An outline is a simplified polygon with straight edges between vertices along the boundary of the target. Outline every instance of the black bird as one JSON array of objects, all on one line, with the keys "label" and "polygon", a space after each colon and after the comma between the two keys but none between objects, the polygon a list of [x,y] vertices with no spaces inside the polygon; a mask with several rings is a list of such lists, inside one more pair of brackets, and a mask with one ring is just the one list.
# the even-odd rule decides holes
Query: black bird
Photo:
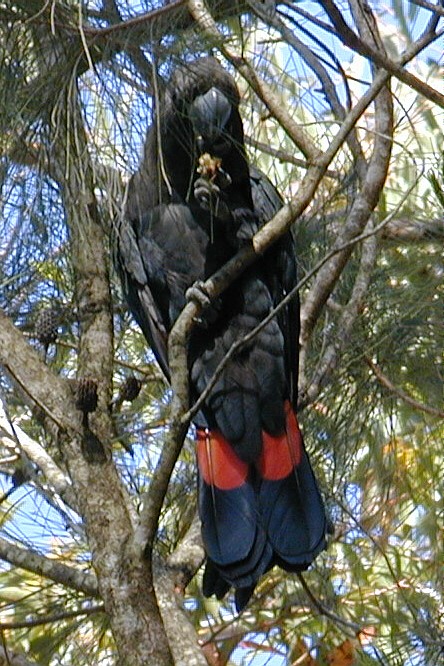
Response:
[{"label": "black bird", "polygon": [[[168,378],[167,335],[187,301],[187,290],[219,269],[282,206],[282,200],[269,180],[246,160],[242,120],[239,111],[239,92],[233,79],[214,57],[207,57],[180,66],[172,76],[148,134],[141,166],[130,182],[124,216],[118,230],[116,262],[128,304]],[[324,506],[304,446],[296,417],[298,362],[299,303],[294,299],[226,364],[195,420],[199,477],[199,509],[207,561],[203,586],[205,595],[221,597],[234,585],[238,611],[246,605],[260,576],[275,564],[291,572],[305,570],[325,547],[326,521]],[[291,234],[286,234],[216,300],[203,309],[201,320],[191,336],[188,355],[192,400],[200,396],[233,343],[254,329],[296,284],[295,251]]]}]

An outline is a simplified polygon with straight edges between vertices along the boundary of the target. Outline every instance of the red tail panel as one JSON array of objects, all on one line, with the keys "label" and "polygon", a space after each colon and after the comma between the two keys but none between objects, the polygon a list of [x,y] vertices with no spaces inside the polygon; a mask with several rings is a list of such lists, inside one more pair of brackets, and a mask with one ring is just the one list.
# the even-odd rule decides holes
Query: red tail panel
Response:
[{"label": "red tail panel", "polygon": [[222,490],[229,490],[240,487],[246,480],[248,475],[248,464],[240,460],[230,445],[220,432],[198,429],[197,432],[197,458],[199,469],[204,481],[210,486],[214,486]]},{"label": "red tail panel", "polygon": [[259,472],[263,479],[275,481],[285,478],[291,473],[294,468],[300,464],[303,451],[302,438],[295,413],[292,409],[288,401],[285,405],[286,417],[286,432],[278,436],[272,436],[264,432],[262,436],[263,444],[262,452],[257,465]]}]

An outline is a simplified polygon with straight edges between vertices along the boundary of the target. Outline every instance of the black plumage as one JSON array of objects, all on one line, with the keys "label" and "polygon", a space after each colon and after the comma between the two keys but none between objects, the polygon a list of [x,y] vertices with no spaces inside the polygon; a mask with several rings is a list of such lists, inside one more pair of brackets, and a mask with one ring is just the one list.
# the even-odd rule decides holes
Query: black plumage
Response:
[{"label": "black plumage", "polygon": [[[203,58],[177,68],[165,91],[156,121],[148,132],[142,164],[130,182],[125,213],[117,231],[117,263],[126,299],[165,373],[169,377],[167,342],[169,331],[186,302],[186,291],[195,283],[206,279],[226,262],[283,204],[271,182],[247,161],[237,86],[215,58]],[[295,415],[297,396],[299,306],[295,298],[227,363],[196,418],[199,477],[199,502],[203,539],[208,558],[203,592],[221,597],[233,584],[238,608],[244,607],[259,577],[275,563],[293,572],[305,569],[325,546],[326,519],[322,500],[305,451]],[[297,283],[293,237],[287,233],[217,299],[203,310],[202,320],[191,335],[188,354],[193,401],[201,394],[233,343],[254,329]]]}]

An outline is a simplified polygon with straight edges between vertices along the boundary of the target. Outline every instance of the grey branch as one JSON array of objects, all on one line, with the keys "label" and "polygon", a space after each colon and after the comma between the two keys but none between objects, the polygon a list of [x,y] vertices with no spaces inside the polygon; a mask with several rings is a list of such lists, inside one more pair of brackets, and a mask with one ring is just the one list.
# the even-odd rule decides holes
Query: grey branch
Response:
[{"label": "grey branch", "polygon": [[196,642],[196,631],[182,608],[178,607],[180,598],[175,592],[175,583],[174,578],[169,571],[160,565],[155,563],[154,568],[154,576],[156,596],[159,604],[163,622],[173,656],[175,666],[208,666],[208,663],[200,647]]},{"label": "grey branch", "polygon": [[177,547],[168,558],[167,563],[167,567],[173,575],[175,587],[184,590],[202,564],[205,558],[205,554],[202,542],[200,521],[197,512],[187,532]]},{"label": "grey branch", "polygon": [[401,215],[394,218],[385,228],[382,237],[389,241],[394,241],[403,243],[420,242],[438,242],[442,243],[444,238],[444,217],[431,219],[432,220],[415,219],[411,216]]},{"label": "grey branch", "polygon": [[[320,391],[340,361],[342,351],[348,342],[355,322],[364,304],[373,271],[377,258],[378,241],[376,236],[370,236],[362,245],[361,261],[350,299],[343,309],[340,317],[335,328],[334,341],[329,344],[323,354],[315,373],[310,382],[308,387],[301,386],[300,392],[303,397],[301,407],[306,403],[312,403],[317,397]],[[367,228],[372,229],[371,221]]]},{"label": "grey branch", "polygon": [[[405,63],[402,58],[396,62],[390,59],[378,45],[372,45],[367,41],[358,37],[349,27],[346,23],[341,13],[333,2],[329,0],[323,0],[321,3],[335,26],[338,36],[342,39],[343,43],[357,53],[369,58],[378,66],[397,78],[411,88],[415,90],[425,97],[444,109],[444,96],[438,91],[419,79],[403,67]],[[444,34],[444,30],[441,30],[424,38],[430,41],[434,41]]]},{"label": "grey branch", "polygon": [[8,318],[4,312],[0,309],[0,363],[19,386],[30,402],[40,407],[48,418],[63,432],[67,432],[73,435],[81,433],[79,412],[75,407],[73,397],[66,381],[52,373],[36,352],[26,341],[24,337]]},{"label": "grey branch", "polygon": [[26,549],[10,542],[2,537],[0,537],[0,558],[9,563],[15,566],[20,567],[34,573],[48,578],[57,583],[83,593],[89,596],[98,597],[98,592],[97,581],[94,573],[90,572],[84,572],[57,561],[57,560],[46,557],[31,549]]}]

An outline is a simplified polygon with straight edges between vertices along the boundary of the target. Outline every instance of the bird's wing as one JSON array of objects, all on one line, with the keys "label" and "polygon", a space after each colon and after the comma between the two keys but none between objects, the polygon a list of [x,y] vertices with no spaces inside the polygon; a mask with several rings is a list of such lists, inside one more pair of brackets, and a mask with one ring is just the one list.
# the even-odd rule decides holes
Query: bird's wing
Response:
[{"label": "bird's wing", "polygon": [[164,319],[151,290],[150,286],[149,275],[134,228],[129,220],[121,219],[116,225],[114,247],[114,263],[120,278],[124,295],[132,313],[151,347],[162,370],[168,380],[170,379],[167,354],[168,333]]},{"label": "bird's wing", "polygon": [[[281,301],[297,284],[297,274],[296,253],[293,235],[290,230],[268,250],[264,259],[267,279],[275,308]],[[293,407],[296,408],[298,378],[300,311],[299,297],[298,293],[283,309],[278,316],[278,320],[284,339],[285,352],[284,350],[286,374],[289,383],[290,397]],[[250,178],[254,208],[261,226],[270,221],[283,205],[283,201],[278,192],[267,176],[257,168],[250,165]]]}]

